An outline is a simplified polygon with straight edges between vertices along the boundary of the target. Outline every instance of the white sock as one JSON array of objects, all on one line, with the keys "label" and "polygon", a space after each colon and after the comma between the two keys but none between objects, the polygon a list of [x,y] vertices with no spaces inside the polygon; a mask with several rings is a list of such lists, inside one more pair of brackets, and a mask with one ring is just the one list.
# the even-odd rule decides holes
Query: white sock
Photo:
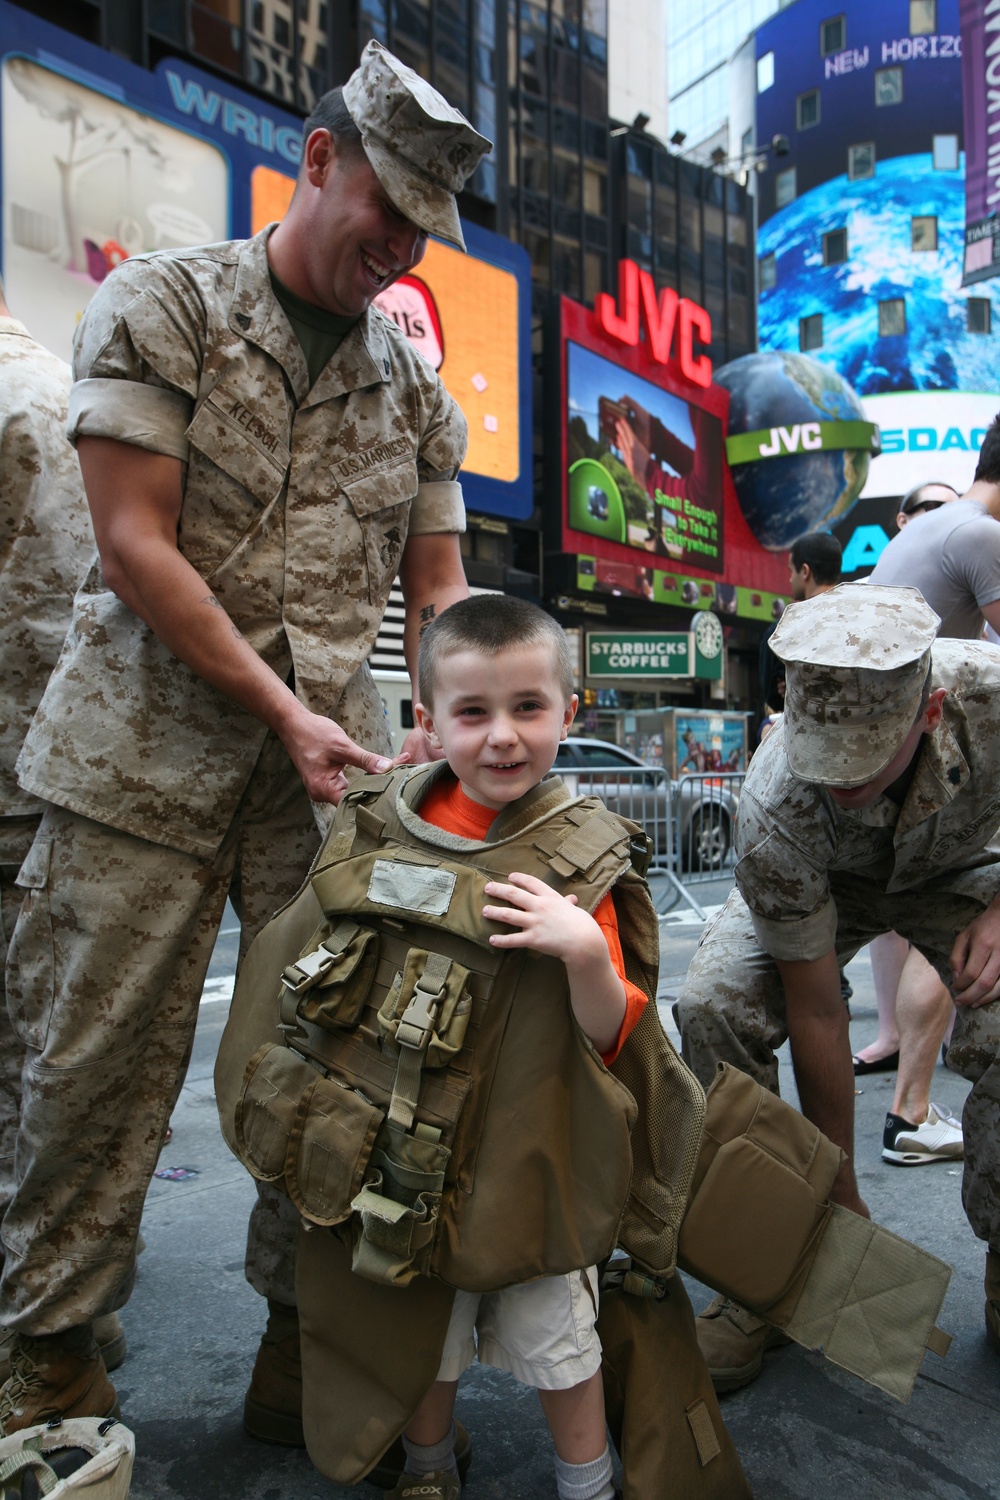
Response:
[{"label": "white sock", "polygon": [[456,1427],[454,1419],[447,1434],[437,1444],[426,1446],[413,1443],[404,1432],[402,1440],[406,1457],[404,1472],[416,1476],[422,1476],[434,1472],[445,1472],[457,1476],[458,1472],[455,1456]]},{"label": "white sock", "polygon": [[612,1463],[609,1450],[606,1445],[603,1455],[597,1459],[583,1464],[571,1464],[561,1460],[556,1454],[555,1463],[557,1489],[559,1500],[614,1500],[615,1491],[612,1479]]}]

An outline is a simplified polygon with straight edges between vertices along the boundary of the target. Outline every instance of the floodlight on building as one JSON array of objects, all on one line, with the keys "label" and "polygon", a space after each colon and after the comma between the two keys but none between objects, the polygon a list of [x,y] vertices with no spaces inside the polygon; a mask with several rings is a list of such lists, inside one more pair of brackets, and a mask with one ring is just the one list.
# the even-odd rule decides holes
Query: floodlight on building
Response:
[{"label": "floodlight on building", "polygon": [[682,146],[687,137],[686,132],[677,128],[670,138],[670,144],[678,148]]}]

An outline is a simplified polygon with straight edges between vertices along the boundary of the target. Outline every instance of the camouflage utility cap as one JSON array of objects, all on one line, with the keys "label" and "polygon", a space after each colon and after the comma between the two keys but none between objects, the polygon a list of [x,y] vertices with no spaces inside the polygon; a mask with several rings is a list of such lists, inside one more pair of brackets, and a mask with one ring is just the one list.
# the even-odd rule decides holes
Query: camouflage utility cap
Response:
[{"label": "camouflage utility cap", "polygon": [[399,210],[418,227],[466,250],[455,198],[484,155],[492,150],[492,145],[428,83],[373,39],[365,46],[359,66],[344,86],[342,98],[362,134],[364,151],[381,184]]},{"label": "camouflage utility cap", "polygon": [[844,789],[874,780],[900,749],[916,719],[930,666],[931,648],[941,621],[916,589],[862,584],[845,584],[788,607],[770,640],[771,649],[787,665],[784,713],[785,748],[790,769],[802,779]]}]

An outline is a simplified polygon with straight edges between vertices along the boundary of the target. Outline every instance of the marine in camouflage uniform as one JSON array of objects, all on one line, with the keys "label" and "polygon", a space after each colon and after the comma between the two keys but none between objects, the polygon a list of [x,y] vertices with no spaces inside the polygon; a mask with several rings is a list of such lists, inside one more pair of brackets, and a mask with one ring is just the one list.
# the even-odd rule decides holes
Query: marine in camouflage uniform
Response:
[{"label": "marine in camouflage uniform", "polygon": [[[754,756],[744,785],[736,825],[736,889],[703,938],[676,1004],[685,1058],[706,1087],[719,1061],[728,1061],[774,1092],[778,1088],[777,1048],[789,1037],[803,1111],[849,1154],[833,1198],[863,1213],[853,1170],[853,1078],[846,1012],[839,998],[836,969],[879,933],[895,929],[923,953],[954,992],[958,1013],[948,1064],[974,1083],[964,1109],[965,1164],[962,1199],[974,1232],[989,1244],[987,1330],[1000,1353],[1000,783],[1000,655],[989,645],[935,639],[939,619],[914,589],[845,584],[825,595],[789,607],[770,643],[787,668],[784,720]],[[741,1326],[762,1345],[760,1330]]]},{"label": "marine in camouflage uniform", "polygon": [[[70,619],[74,592],[92,558],[94,541],[78,462],[64,435],[71,378],[70,367],[33,340],[22,323],[9,316],[0,285],[0,595],[4,601],[0,619],[0,959],[4,960],[23,894],[16,884],[16,876],[37,831],[44,803],[16,785],[15,762],[50,673],[57,660]],[[5,1000],[0,1007],[0,1214],[4,1211],[14,1191],[13,1160],[19,1109],[23,1047],[9,1024]]]},{"label": "marine in camouflage uniform", "polygon": [[[0,1320],[15,1329],[14,1374],[0,1395],[0,1424],[13,1431],[47,1411],[100,1416],[116,1402],[90,1337],[93,1317],[128,1298],[143,1200],[190,1054],[202,984],[228,892],[242,920],[241,955],[268,917],[298,888],[318,847],[324,808],[343,792],[345,765],[385,770],[390,740],[367,663],[397,572],[406,598],[405,648],[413,665],[421,623],[467,592],[456,535],[465,523],[457,473],[467,445],[464,417],[440,381],[371,298],[420,260],[430,230],[464,247],[454,196],[490,144],[422,80],[373,42],[344,90],[325,97],[307,125],[297,191],[285,221],[248,241],[129,259],[100,287],[78,330],[70,428],[79,450],[101,556],[78,595],[71,632],[18,763],[22,786],[52,802],[20,877],[28,896],[11,945],[11,1004],[28,1053],[18,1146],[20,1183],[2,1224],[5,1261]],[[255,1217],[248,1249],[248,1277],[274,1304],[294,1304],[293,1239],[272,1198]],[[323,336],[342,339],[331,357],[309,363],[312,324],[325,321]]]}]

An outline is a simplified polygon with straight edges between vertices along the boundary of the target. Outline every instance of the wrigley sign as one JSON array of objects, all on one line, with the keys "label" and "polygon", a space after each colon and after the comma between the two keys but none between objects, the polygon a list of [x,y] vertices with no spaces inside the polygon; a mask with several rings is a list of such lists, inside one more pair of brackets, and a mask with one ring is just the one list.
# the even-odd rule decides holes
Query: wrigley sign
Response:
[{"label": "wrigley sign", "polygon": [[664,676],[688,677],[694,675],[694,655],[692,634],[683,632],[587,633],[587,679],[631,677],[636,678],[654,678]]}]

